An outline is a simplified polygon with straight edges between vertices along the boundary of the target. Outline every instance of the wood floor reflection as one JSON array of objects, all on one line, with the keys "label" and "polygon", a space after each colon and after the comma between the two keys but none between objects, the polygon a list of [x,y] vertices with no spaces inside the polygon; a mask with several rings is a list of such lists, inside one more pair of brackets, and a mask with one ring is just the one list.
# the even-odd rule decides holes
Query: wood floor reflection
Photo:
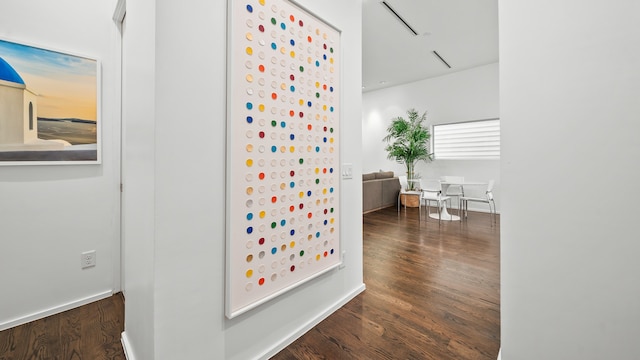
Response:
[{"label": "wood floor reflection", "polygon": [[394,207],[363,215],[364,281],[368,289],[271,359],[277,360],[290,359],[428,359],[446,360],[479,359],[496,360],[500,345],[499,260],[500,247],[499,216],[496,225],[492,226],[489,214],[470,212],[468,222],[444,222],[439,227],[437,220],[419,221],[417,209],[410,209],[398,215]]}]

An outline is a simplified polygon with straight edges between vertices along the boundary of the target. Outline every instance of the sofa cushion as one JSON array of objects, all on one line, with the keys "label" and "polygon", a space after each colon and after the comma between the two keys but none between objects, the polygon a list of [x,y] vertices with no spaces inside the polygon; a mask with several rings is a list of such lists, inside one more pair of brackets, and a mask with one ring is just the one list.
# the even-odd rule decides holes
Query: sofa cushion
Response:
[{"label": "sofa cushion", "polygon": [[378,179],[382,179],[393,178],[394,176],[394,172],[392,171],[381,171],[376,173],[375,174],[375,178]]},{"label": "sofa cushion", "polygon": [[362,174],[362,180],[364,181],[373,180],[377,177],[375,177],[375,173],[370,173],[366,174]]}]

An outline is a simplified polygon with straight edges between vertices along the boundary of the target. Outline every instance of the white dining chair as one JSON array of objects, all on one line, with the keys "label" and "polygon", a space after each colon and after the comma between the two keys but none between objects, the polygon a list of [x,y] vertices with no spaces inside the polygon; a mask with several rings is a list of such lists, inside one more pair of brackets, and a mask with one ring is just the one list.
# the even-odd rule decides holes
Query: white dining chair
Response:
[{"label": "white dining chair", "polygon": [[[496,221],[496,208],[494,199],[492,191],[494,186],[494,180],[490,180],[486,189],[484,197],[467,197],[463,196],[459,198],[459,209],[463,210],[465,220],[468,216],[468,202],[475,202],[484,203],[488,204],[492,222],[492,226]],[[461,214],[461,221],[463,218]]]},{"label": "white dining chair", "polygon": [[[401,202],[401,196],[404,195],[409,195],[421,197],[422,193],[420,191],[410,190],[406,190],[409,189],[407,176],[403,175],[399,175],[398,178],[401,186],[397,201],[397,205],[398,213],[400,212]],[[419,206],[419,215],[421,219],[421,206]],[[406,210],[406,198],[405,200],[405,212]]]},{"label": "white dining chair", "polygon": [[435,202],[438,212],[439,226],[441,222],[441,218],[442,208],[445,202],[451,198],[442,194],[442,185],[440,180],[434,179],[426,179],[421,181],[421,187],[422,193],[420,205],[424,202],[426,206],[426,217],[429,217],[430,213],[430,206],[431,202]]},{"label": "white dining chair", "polygon": [[[460,197],[464,197],[464,188],[462,184],[464,183],[464,176],[441,176],[440,180],[447,183],[451,183],[447,189],[447,191],[445,195],[456,199],[456,204],[458,207],[458,215],[460,215],[459,201]],[[450,208],[453,201],[451,199],[449,202]]]}]

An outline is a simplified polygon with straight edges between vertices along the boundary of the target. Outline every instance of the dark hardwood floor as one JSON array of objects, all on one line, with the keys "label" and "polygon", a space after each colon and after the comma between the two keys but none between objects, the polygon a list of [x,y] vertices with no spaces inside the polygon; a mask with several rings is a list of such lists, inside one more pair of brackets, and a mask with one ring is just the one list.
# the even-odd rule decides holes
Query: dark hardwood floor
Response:
[{"label": "dark hardwood floor", "polygon": [[0,332],[0,360],[124,360],[125,358],[120,339],[124,326],[124,299],[121,292],[108,298],[95,302]]},{"label": "dark hardwood floor", "polygon": [[470,212],[468,222],[443,222],[439,227],[437,220],[419,221],[417,209],[410,209],[398,216],[394,207],[363,215],[364,273],[365,291],[272,358],[276,360],[295,359],[427,359],[448,360],[479,359],[496,360],[500,345],[499,266],[499,222],[492,227],[489,214]]},{"label": "dark hardwood floor", "polygon": [[[418,221],[417,209],[409,209],[398,216],[394,207],[363,215],[364,271],[365,291],[271,359],[291,359],[426,359],[449,360],[479,359],[496,360],[500,345],[499,276],[499,223],[492,227],[488,214],[471,212],[468,222],[442,222],[441,227],[436,220]],[[112,297],[20,326],[0,332],[0,360],[68,360],[125,359],[120,339],[124,324],[124,298],[119,292]]]}]

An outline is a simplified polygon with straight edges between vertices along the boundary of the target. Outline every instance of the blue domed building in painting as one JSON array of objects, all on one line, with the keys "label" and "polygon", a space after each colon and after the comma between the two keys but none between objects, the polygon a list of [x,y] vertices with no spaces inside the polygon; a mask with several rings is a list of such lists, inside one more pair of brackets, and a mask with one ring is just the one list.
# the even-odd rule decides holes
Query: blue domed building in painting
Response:
[{"label": "blue domed building in painting", "polygon": [[38,139],[37,118],[37,95],[28,89],[23,79],[17,71],[6,61],[0,56],[0,151],[46,150],[58,150],[64,148],[64,145],[57,142]]}]

